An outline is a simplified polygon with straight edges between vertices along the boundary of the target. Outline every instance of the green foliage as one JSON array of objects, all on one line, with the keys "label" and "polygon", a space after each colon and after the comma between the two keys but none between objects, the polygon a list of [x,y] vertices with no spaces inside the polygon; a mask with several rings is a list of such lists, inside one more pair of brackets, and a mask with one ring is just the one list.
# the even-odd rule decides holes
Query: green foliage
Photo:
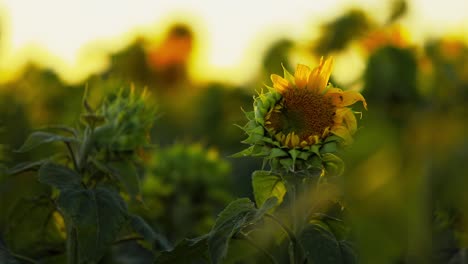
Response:
[{"label": "green foliage", "polygon": [[1,240],[0,241],[0,263],[7,264],[20,264],[14,256],[13,257],[10,251],[6,248]]},{"label": "green foliage", "polygon": [[[67,148],[66,153],[37,161],[18,164],[7,171],[11,175],[38,170],[38,181],[52,187],[58,191],[41,193],[41,198],[35,198],[30,201],[19,199],[7,216],[5,239],[9,249],[31,256],[40,256],[42,252],[63,246],[63,234],[66,228],[67,257],[68,263],[97,263],[121,237],[136,232],[149,242],[153,251],[168,248],[167,241],[156,233],[143,219],[128,212],[126,201],[119,194],[119,189],[123,189],[133,198],[141,199],[139,183],[140,172],[138,158],[136,154],[137,149],[147,144],[147,134],[153,119],[153,110],[146,105],[142,97],[137,97],[134,92],[126,93],[122,90],[115,96],[111,96],[102,107],[101,111],[104,115],[96,114],[84,98],[83,102],[86,112],[82,116],[84,128],[76,129],[60,125],[45,128],[57,130],[60,134],[43,131],[33,132],[18,151],[22,152],[29,151],[44,144],[63,142]],[[133,120],[128,116],[119,114],[120,111],[136,116]],[[104,129],[113,136],[100,134]],[[132,136],[132,141],[121,140]],[[57,209],[61,214],[57,215]],[[107,137],[104,141],[103,136]]]},{"label": "green foliage", "polygon": [[40,131],[39,131],[32,133],[27,139],[23,145],[16,151],[21,152],[26,152],[31,150],[43,144],[55,142],[61,142],[68,143],[75,142],[75,143],[79,142],[78,140],[74,138],[66,137],[52,133]]},{"label": "green foliage", "polygon": [[57,200],[57,204],[64,217],[69,229],[76,233],[78,253],[78,263],[96,262],[103,256],[110,245],[115,241],[120,230],[128,218],[126,204],[116,192],[107,188],[101,187],[92,190],[80,189],[63,189]]},{"label": "green foliage", "polygon": [[349,264],[358,263],[356,255],[348,243],[344,241],[338,241],[332,232],[329,231],[326,225],[319,223],[313,223],[315,224],[310,224],[304,229],[300,235],[300,241],[303,247],[308,263],[319,263],[342,264]]},{"label": "green foliage", "polygon": [[252,184],[255,200],[258,207],[261,207],[268,199],[272,197],[276,197],[278,201],[278,205],[280,205],[286,192],[286,188],[284,184],[283,179],[279,176],[266,171],[255,171],[252,175]]},{"label": "green foliage", "polygon": [[77,189],[81,187],[81,182],[80,175],[76,172],[62,165],[54,163],[44,163],[40,168],[38,172],[38,180],[43,183],[54,187],[62,191],[72,190]]},{"label": "green foliage", "polygon": [[200,237],[192,239],[184,239],[176,245],[176,246],[172,251],[168,251],[162,252],[155,262],[155,263],[166,264],[186,264],[189,259],[191,263],[205,263],[207,258],[206,253],[208,249],[207,238],[208,240],[208,234]]},{"label": "green foliage", "polygon": [[316,54],[329,54],[336,51],[340,51],[347,47],[351,41],[360,37],[371,27],[371,21],[363,11],[355,9],[356,10],[351,10],[334,20],[323,25],[321,29],[321,35],[317,41],[313,49]]},{"label": "green foliage", "polygon": [[139,212],[147,218],[159,223],[165,230],[173,235],[172,240],[178,240],[187,236],[198,236],[209,231],[214,221],[215,214],[232,199],[229,189],[231,181],[230,174],[230,166],[227,161],[218,157],[217,151],[210,149],[205,149],[199,144],[184,145],[179,143],[165,148],[158,148],[153,151],[146,170],[146,175],[142,182],[143,198],[146,205],[156,209],[150,212],[146,210]]}]

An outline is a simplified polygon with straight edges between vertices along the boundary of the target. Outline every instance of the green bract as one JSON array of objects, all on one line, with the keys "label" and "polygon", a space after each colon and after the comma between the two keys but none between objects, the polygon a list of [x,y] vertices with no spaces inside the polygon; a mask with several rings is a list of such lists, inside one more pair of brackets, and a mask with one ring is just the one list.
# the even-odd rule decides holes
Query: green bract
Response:
[{"label": "green bract", "polygon": [[147,145],[148,141],[148,132],[155,119],[155,113],[154,109],[149,107],[145,100],[145,91],[140,95],[135,94],[134,90],[121,89],[118,93],[112,95],[102,104],[101,108],[97,111],[97,115],[85,115],[81,117],[99,124],[105,122],[97,126],[95,132],[95,139],[98,146],[107,148],[113,151],[123,151],[130,150]]},{"label": "green bract", "polygon": [[281,94],[271,87],[268,87],[268,92],[261,92],[258,96],[254,97],[253,111],[249,112],[244,112],[248,120],[246,125],[241,127],[247,135],[247,139],[241,142],[252,146],[238,153],[234,154],[233,157],[242,157],[247,156],[260,157],[264,157],[264,166],[268,164],[273,171],[284,171],[292,173],[299,176],[319,176],[323,173],[337,175],[342,174],[342,160],[336,155],[343,139],[333,134],[311,146],[290,148],[283,146],[265,126],[265,118],[267,114],[282,98]]}]

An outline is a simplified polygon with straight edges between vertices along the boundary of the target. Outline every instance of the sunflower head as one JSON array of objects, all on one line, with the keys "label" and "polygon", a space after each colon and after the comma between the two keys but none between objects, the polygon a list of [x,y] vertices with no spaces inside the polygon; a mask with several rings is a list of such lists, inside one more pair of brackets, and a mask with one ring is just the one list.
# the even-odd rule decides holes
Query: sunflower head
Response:
[{"label": "sunflower head", "polygon": [[331,161],[341,163],[334,154],[340,147],[352,143],[352,135],[357,131],[357,121],[354,113],[349,106],[361,100],[367,110],[367,103],[361,94],[355,91],[344,91],[328,83],[334,61],[330,58],[326,60],[321,59],[320,64],[312,69],[299,63],[293,76],[285,68],[283,77],[275,74],[270,76],[274,87],[267,87],[269,91],[260,93],[254,100],[254,111],[246,113],[249,122],[243,128],[249,137],[243,142],[253,145],[238,155],[245,155],[262,156],[284,169],[295,171],[304,169],[306,171],[312,168],[321,170],[326,169],[326,162]]}]

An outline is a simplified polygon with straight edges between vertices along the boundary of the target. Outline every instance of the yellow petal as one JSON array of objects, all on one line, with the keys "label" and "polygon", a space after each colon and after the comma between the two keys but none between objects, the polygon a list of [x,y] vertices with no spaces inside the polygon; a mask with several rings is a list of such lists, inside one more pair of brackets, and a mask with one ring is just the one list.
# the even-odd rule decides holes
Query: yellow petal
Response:
[{"label": "yellow petal", "polygon": [[357,129],[357,121],[355,116],[351,109],[347,108],[340,108],[336,110],[336,114],[334,118],[334,121],[336,125],[342,125],[343,123],[344,122],[351,135],[355,133]]},{"label": "yellow petal", "polygon": [[326,93],[342,93],[343,91],[342,89],[333,87],[331,87],[327,89]]},{"label": "yellow petal", "polygon": [[292,147],[298,147],[300,142],[300,140],[299,136],[294,134],[294,131],[293,134],[291,138],[291,141]]},{"label": "yellow petal", "polygon": [[291,134],[289,132],[283,140],[283,142],[284,146],[288,146],[288,142],[289,144]]},{"label": "yellow petal", "polygon": [[306,87],[311,70],[310,69],[308,66],[302,64],[298,64],[295,73],[295,83],[297,88],[302,89]]},{"label": "yellow petal", "polygon": [[313,69],[310,74],[308,80],[308,88],[315,91],[320,92],[322,92],[326,87],[328,83],[331,73],[333,65],[333,60],[330,56],[324,63],[323,58],[321,58],[319,66]]},{"label": "yellow petal", "polygon": [[348,129],[344,126],[338,125],[337,126],[333,126],[331,129],[331,133],[332,133],[344,139],[344,143],[347,145],[352,143],[353,141]]},{"label": "yellow petal", "polygon": [[330,98],[333,105],[337,107],[345,107],[353,104],[359,101],[363,102],[363,104],[366,110],[367,110],[367,104],[364,98],[359,92],[355,91],[346,91],[342,92],[334,92],[326,93],[325,96]]},{"label": "yellow petal", "polygon": [[289,88],[289,82],[280,76],[275,74],[272,74],[271,77],[271,79],[273,83],[273,87],[280,93],[281,93]]}]

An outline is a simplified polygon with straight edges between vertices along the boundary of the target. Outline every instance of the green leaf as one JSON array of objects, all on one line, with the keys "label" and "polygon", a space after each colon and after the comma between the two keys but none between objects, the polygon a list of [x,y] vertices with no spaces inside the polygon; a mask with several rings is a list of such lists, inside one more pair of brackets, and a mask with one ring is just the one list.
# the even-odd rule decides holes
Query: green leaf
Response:
[{"label": "green leaf", "polygon": [[44,159],[42,160],[41,160],[33,162],[23,162],[18,164],[13,167],[8,169],[6,172],[9,175],[13,175],[28,171],[34,171],[39,169],[42,165],[48,161],[50,160],[48,159]]},{"label": "green leaf", "polygon": [[127,220],[127,210],[126,205],[117,192],[101,187],[92,190],[88,189],[70,190],[66,192],[61,192],[57,200],[57,204],[66,220],[76,231],[78,246],[79,263],[97,263],[115,240],[120,230]]},{"label": "green leaf", "polygon": [[339,244],[340,244],[341,254],[343,259],[343,263],[346,264],[355,264],[359,263],[357,254],[356,253],[354,249],[350,243],[346,241],[340,241]]},{"label": "green leaf", "polygon": [[331,232],[318,224],[309,224],[303,231],[300,235],[299,240],[304,250],[305,256],[309,263],[317,263],[338,264],[342,264],[344,263],[342,258],[340,245]]},{"label": "green leaf", "polygon": [[6,247],[0,239],[0,263],[5,264],[20,264],[16,259],[16,258],[12,256],[8,249]]},{"label": "green leaf", "polygon": [[25,142],[16,152],[26,152],[39,146],[43,144],[55,142],[59,141],[71,143],[69,142],[78,142],[80,141],[74,138],[66,137],[57,134],[46,132],[40,131],[36,131],[38,132],[34,132],[29,136]]},{"label": "green leaf", "polygon": [[173,250],[169,251],[162,252],[160,256],[156,259],[155,263],[162,264],[187,264],[189,259],[192,262],[197,263],[197,260],[207,259],[206,255],[208,248],[207,240],[209,235],[205,235],[200,237],[192,239],[185,239],[178,243]]},{"label": "green leaf", "polygon": [[252,175],[252,183],[255,200],[258,207],[262,207],[267,200],[271,197],[276,197],[278,205],[282,203],[286,190],[285,184],[280,176],[272,174],[266,171],[255,171]]},{"label": "green leaf", "polygon": [[64,191],[70,189],[76,189],[81,187],[81,178],[79,174],[72,170],[62,165],[57,164],[55,163],[49,162],[44,164],[43,164],[39,170],[38,175],[38,180],[42,183],[50,185],[60,190],[60,191]]},{"label": "green leaf", "polygon": [[248,219],[248,215],[255,212],[254,204],[247,198],[241,198],[230,203],[219,215],[208,239],[208,248],[212,263],[216,264],[221,263],[222,259],[226,256],[230,240],[234,234],[240,231],[245,225]]},{"label": "green leaf", "polygon": [[3,235],[6,243],[11,251],[20,254],[32,256],[53,250],[62,248],[64,241],[60,234],[57,224],[52,216],[55,210],[55,206],[50,199],[45,197],[37,199],[22,199],[15,203],[14,207],[10,209]]},{"label": "green leaf", "polygon": [[253,150],[254,146],[251,146],[247,148],[230,156],[230,157],[237,158],[243,157],[250,156]]},{"label": "green leaf", "polygon": [[263,204],[256,212],[254,216],[250,221],[252,222],[256,222],[260,220],[263,216],[276,206],[279,205],[278,202],[278,198],[273,196],[273,197],[268,198]]},{"label": "green leaf", "polygon": [[136,215],[131,215],[130,217],[130,221],[131,225],[135,231],[136,232],[141,235],[142,235],[145,240],[152,244],[154,249],[158,249],[167,250],[170,248],[168,241],[162,236],[154,232],[154,231],[151,226],[148,225],[145,220],[140,217]]},{"label": "green leaf", "polygon": [[129,194],[133,199],[137,198],[141,196],[140,184],[140,180],[137,169],[131,160],[125,159],[117,161],[108,163],[107,166],[115,177],[119,179],[119,180],[123,185]]}]

